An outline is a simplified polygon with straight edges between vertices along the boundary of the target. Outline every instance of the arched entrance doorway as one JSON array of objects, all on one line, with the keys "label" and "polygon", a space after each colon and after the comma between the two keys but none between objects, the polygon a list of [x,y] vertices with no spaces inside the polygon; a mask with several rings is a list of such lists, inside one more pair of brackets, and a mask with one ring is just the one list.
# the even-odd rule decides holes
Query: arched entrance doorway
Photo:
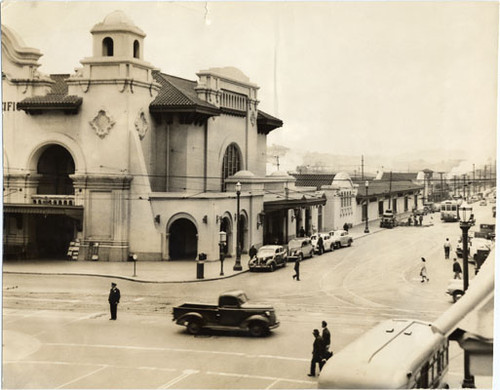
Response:
[{"label": "arched entrance doorway", "polygon": [[[64,213],[64,206],[57,212],[44,214],[36,214],[29,225],[34,225],[35,237],[34,241],[36,249],[34,255],[39,258],[63,259],[66,258],[68,249],[70,243],[76,236],[78,220],[71,218]],[[59,145],[49,145],[41,154],[37,164],[37,172],[40,176],[37,188],[37,195],[47,195],[48,199],[56,198],[54,196],[74,195],[74,188],[70,175],[75,173],[75,163],[70,153],[63,147]]]},{"label": "arched entrance doorway", "polygon": [[222,219],[220,226],[220,230],[218,231],[222,231],[226,232],[226,255],[231,255],[233,252],[232,231],[232,226],[230,218],[226,216],[225,215]]},{"label": "arched entrance doorway", "polygon": [[195,260],[198,252],[197,246],[198,242],[197,235],[197,228],[193,222],[186,218],[179,218],[170,225],[169,232],[169,252],[171,260]]},{"label": "arched entrance doorway", "polygon": [[37,189],[37,194],[64,195],[70,195],[74,194],[73,182],[69,176],[70,175],[75,173],[75,165],[71,155],[64,147],[57,145],[52,145],[47,147],[38,160],[37,171],[41,176]]}]

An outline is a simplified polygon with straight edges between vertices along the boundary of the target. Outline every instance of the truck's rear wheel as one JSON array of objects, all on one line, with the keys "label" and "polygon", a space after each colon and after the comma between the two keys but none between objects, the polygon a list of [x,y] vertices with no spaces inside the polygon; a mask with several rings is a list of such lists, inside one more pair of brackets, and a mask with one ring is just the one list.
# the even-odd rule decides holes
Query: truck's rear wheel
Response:
[{"label": "truck's rear wheel", "polygon": [[201,330],[201,325],[200,321],[196,320],[190,320],[187,325],[187,329],[188,333],[195,335],[199,333]]},{"label": "truck's rear wheel", "polygon": [[249,329],[250,334],[254,337],[259,337],[263,336],[266,332],[266,328],[263,324],[256,322],[250,324]]}]

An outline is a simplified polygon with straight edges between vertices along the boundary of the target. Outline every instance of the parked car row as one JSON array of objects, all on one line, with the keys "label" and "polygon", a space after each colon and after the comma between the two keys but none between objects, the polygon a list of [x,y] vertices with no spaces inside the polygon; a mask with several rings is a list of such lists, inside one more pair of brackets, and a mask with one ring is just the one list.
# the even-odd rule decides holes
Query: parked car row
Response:
[{"label": "parked car row", "polygon": [[[295,238],[290,241],[287,248],[281,245],[268,245],[262,246],[254,257],[250,259],[248,265],[250,271],[255,271],[264,270],[273,271],[278,268],[285,267],[288,261],[294,261],[298,259],[301,261],[306,258],[311,258],[316,254],[322,255],[324,251],[332,251],[339,248],[351,246],[353,242],[352,236],[345,230],[337,230],[324,233],[318,233],[314,234],[310,237]],[[318,241],[320,236],[323,240],[323,247],[319,248]]]}]

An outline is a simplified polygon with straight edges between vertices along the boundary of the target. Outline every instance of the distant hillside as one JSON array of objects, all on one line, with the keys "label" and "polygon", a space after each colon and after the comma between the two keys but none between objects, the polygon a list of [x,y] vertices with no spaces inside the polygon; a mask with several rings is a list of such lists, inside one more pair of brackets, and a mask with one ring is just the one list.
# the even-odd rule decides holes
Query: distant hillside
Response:
[{"label": "distant hillside", "polygon": [[[298,166],[312,172],[333,172],[345,171],[354,176],[361,175],[362,157],[345,154],[335,154],[293,150],[287,147],[274,144],[268,147],[268,170],[276,170],[278,161],[282,171],[297,171]],[[392,156],[376,155],[364,155],[364,174],[375,174],[379,171],[413,172],[428,169],[438,172],[450,172],[458,167],[472,165],[467,163],[460,157],[462,151],[456,150],[447,150],[432,149],[423,151]]]}]

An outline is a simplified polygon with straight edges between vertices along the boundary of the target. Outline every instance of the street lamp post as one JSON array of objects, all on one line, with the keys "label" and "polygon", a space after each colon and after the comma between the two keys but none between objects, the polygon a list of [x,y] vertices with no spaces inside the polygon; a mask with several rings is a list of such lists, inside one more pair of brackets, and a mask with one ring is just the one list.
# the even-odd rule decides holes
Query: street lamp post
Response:
[{"label": "street lamp post", "polygon": [[[460,227],[462,230],[462,239],[463,277],[463,290],[465,295],[469,285],[468,258],[469,253],[468,249],[468,232],[471,226],[472,209],[473,208],[467,205],[463,205],[460,209],[461,216]],[[474,377],[470,371],[470,356],[468,351],[464,350],[464,379],[462,385],[463,388],[475,388]]]},{"label": "street lamp post", "polygon": [[369,182],[367,181],[365,181],[366,199],[366,207],[365,224],[365,228],[364,233],[369,233],[368,220],[369,199],[368,198],[368,190]]},{"label": "street lamp post", "polygon": [[235,187],[236,187],[237,203],[237,207],[236,230],[236,260],[234,265],[233,270],[237,271],[241,271],[242,270],[241,259],[241,255],[240,232],[240,202],[241,188],[241,184],[242,183],[238,182]]}]

